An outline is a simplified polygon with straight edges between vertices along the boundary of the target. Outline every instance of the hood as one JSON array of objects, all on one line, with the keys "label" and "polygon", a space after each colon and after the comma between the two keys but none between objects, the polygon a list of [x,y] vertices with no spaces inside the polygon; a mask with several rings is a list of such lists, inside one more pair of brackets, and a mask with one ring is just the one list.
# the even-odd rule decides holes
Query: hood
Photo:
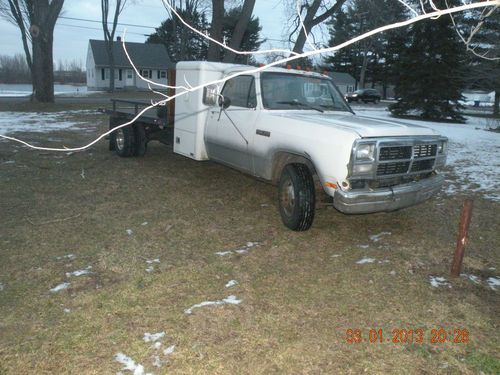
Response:
[{"label": "hood", "polygon": [[287,111],[273,114],[273,116],[278,116],[325,126],[341,128],[345,130],[349,130],[364,138],[368,137],[403,136],[415,136],[438,135],[440,134],[427,127],[404,123],[402,122],[355,115],[347,112],[335,113],[314,113],[302,111]]}]

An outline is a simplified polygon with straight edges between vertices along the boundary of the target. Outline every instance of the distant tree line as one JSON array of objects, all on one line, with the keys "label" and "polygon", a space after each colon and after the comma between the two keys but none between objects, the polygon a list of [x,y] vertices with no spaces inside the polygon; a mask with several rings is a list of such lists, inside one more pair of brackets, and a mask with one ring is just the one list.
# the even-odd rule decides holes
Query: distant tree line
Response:
[{"label": "distant tree line", "polygon": [[[0,83],[14,84],[15,83],[31,83],[31,73],[25,58],[24,54],[15,54],[14,56],[0,55]],[[81,61],[77,60],[65,61],[59,60],[57,64],[54,64],[54,82],[57,83],[78,84],[82,84],[86,82],[86,74],[83,69]]]}]

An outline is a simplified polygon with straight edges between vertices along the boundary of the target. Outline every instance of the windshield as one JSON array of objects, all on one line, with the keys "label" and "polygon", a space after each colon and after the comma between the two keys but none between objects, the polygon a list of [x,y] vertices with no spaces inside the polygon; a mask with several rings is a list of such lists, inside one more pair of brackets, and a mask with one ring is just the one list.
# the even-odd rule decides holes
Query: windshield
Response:
[{"label": "windshield", "polygon": [[292,109],[326,111],[351,111],[342,96],[334,85],[331,80],[324,78],[288,73],[265,72],[261,74],[261,87],[263,104],[266,109]]}]

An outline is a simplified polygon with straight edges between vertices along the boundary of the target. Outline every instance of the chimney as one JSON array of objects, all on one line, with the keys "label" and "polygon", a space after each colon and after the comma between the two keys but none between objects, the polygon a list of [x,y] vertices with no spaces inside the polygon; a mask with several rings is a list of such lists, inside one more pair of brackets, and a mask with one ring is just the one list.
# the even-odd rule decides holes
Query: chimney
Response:
[{"label": "chimney", "polygon": [[119,36],[116,37],[117,42],[121,42],[121,37]]}]

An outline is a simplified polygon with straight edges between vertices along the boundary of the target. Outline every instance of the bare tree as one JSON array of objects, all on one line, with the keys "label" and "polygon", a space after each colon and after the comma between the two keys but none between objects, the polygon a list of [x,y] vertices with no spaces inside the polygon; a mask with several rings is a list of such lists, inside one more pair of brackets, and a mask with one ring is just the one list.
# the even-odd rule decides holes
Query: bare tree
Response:
[{"label": "bare tree", "polygon": [[[295,27],[292,31],[291,36],[298,31],[299,33],[294,43],[293,52],[298,53],[302,53],[309,34],[310,35],[313,28],[329,19],[332,15],[340,9],[346,0],[327,1],[321,0],[301,0],[300,6],[299,8],[300,14],[295,14],[295,19],[294,21]],[[296,4],[296,0],[290,0],[285,3],[291,6]],[[305,16],[301,22],[299,17],[300,17],[305,10]]]},{"label": "bare tree", "polygon": [[[210,37],[218,41],[222,41],[223,21],[225,9],[224,8],[224,0],[212,0],[212,18],[210,30]],[[220,61],[221,53],[219,46],[212,41],[210,41],[209,44],[207,59],[210,61]]]},{"label": "bare tree", "polygon": [[[251,20],[252,15],[255,4],[255,0],[244,0],[241,9],[241,14],[236,25],[228,45],[231,49],[239,50],[245,33]],[[212,18],[210,30],[210,37],[222,43],[223,32],[224,26],[223,21],[225,14],[225,0],[212,0]],[[221,61],[221,51],[219,46],[210,40],[207,58],[210,61]],[[231,63],[235,61],[236,55],[232,52],[228,50],[224,55],[223,61],[227,63]]]},{"label": "bare tree", "polygon": [[113,92],[115,88],[115,63],[113,45],[119,16],[123,10],[128,0],[116,0],[113,15],[113,19],[110,25],[108,23],[108,19],[110,12],[110,0],[101,0],[102,19],[102,23],[104,35],[104,39],[106,48],[108,55],[110,68],[109,69],[109,91]]},{"label": "bare tree", "polygon": [[[60,14],[64,0],[0,0],[0,15],[7,20],[17,26],[20,30],[27,63],[31,71],[33,90],[32,99],[41,102],[54,102],[53,49],[53,33],[56,22]],[[28,42],[31,41],[31,49]]]},{"label": "bare tree", "polygon": [[[250,22],[253,11],[255,4],[255,0],[245,0],[242,8],[241,13],[232,35],[229,47],[235,49],[239,49],[241,45],[244,34]],[[230,51],[226,51],[223,61],[227,63],[234,63],[236,55]]]}]

